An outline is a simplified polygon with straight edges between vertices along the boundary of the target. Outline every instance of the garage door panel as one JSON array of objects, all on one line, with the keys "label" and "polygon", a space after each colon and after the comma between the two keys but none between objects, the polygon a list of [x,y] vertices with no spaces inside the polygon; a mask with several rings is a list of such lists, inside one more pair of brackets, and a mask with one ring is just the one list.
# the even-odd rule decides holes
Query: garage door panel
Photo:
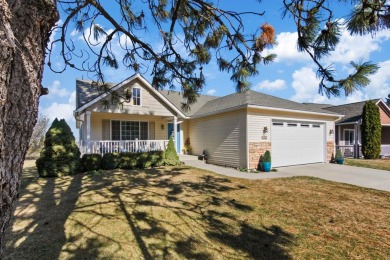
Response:
[{"label": "garage door panel", "polygon": [[302,127],[300,123],[297,123],[296,126],[287,126],[287,121],[281,126],[272,126],[272,163],[274,167],[303,164],[319,162],[324,162],[324,125],[318,125],[321,126],[315,129],[311,123],[308,128],[306,123],[304,123],[305,127]]}]

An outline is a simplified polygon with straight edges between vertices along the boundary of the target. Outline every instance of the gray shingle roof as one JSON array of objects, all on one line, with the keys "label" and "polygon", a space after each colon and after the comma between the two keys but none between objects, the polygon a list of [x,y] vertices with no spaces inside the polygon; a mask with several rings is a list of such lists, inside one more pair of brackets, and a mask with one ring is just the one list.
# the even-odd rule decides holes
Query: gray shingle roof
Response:
[{"label": "gray shingle roof", "polygon": [[303,104],[314,107],[322,109],[330,107],[334,106],[330,104],[326,104],[310,103],[303,103]]},{"label": "gray shingle roof", "polygon": [[[196,103],[192,105],[189,111],[184,111],[182,108],[182,104],[184,100],[181,92],[175,91],[161,90],[160,93],[173,105],[184,114],[187,116],[198,116],[221,112],[227,109],[250,105],[260,106],[265,107],[286,109],[293,110],[338,115],[338,112],[329,110],[325,110],[318,106],[304,104],[253,91],[248,91],[244,93],[236,93],[221,97],[205,95],[200,95]],[[100,95],[96,88],[91,86],[92,81],[78,79],[76,82],[76,110],[96,98]]]},{"label": "gray shingle roof", "polygon": [[251,105],[267,107],[274,108],[278,108],[294,110],[310,112],[329,114],[339,114],[334,112],[315,107],[310,106],[292,101],[280,98],[250,90],[244,93],[236,93],[232,94],[212,100],[208,102],[196,112],[195,116],[212,113],[235,107],[246,105]]},{"label": "gray shingle roof", "polygon": [[[86,80],[76,79],[76,109],[80,108],[81,107],[96,98],[101,94],[96,88],[92,86],[92,81],[88,80]],[[108,85],[113,86],[113,84],[112,83],[108,83]]]},{"label": "gray shingle roof", "polygon": [[217,96],[201,95],[198,97],[197,102],[191,105],[190,110],[186,111],[182,109],[182,103],[186,102],[185,101],[183,97],[182,92],[175,91],[161,90],[160,93],[166,98],[177,108],[183,113],[187,116],[191,116],[193,115],[208,102],[210,101],[218,98]]},{"label": "gray shingle roof", "polygon": [[[345,115],[341,120],[337,122],[337,124],[344,123],[352,123],[356,122],[361,119],[364,105],[366,101],[361,101],[363,102],[359,102],[341,105],[337,106],[333,106],[325,108],[323,109],[328,110],[337,113]],[[379,99],[375,99],[372,101],[376,102],[380,100]]]}]

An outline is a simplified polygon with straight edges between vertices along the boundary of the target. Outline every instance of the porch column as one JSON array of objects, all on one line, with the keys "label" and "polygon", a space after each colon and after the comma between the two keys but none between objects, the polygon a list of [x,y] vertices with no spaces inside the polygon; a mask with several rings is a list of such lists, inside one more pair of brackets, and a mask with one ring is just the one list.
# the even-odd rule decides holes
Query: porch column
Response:
[{"label": "porch column", "polygon": [[90,142],[90,134],[91,126],[90,128],[91,120],[91,111],[86,111],[86,138],[87,148],[86,153],[89,154],[91,153]]},{"label": "porch column", "polygon": [[358,137],[359,133],[359,125],[357,122],[354,126],[354,134],[355,132],[354,137],[354,158],[358,158],[360,157],[359,152],[359,141]]},{"label": "porch column", "polygon": [[177,118],[175,115],[173,118],[173,124],[174,128],[173,132],[174,131],[173,136],[174,138],[173,137],[175,148],[177,153],[179,153],[179,151],[177,149]]}]

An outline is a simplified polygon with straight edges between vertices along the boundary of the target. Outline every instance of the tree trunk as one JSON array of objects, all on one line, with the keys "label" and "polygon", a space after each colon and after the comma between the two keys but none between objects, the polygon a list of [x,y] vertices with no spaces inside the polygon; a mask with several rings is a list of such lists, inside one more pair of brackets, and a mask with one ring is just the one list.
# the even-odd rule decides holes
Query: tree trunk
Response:
[{"label": "tree trunk", "polygon": [[11,216],[14,204],[18,196],[22,169],[30,138],[37,119],[38,104],[41,91],[41,84],[45,54],[45,48],[49,40],[51,30],[58,18],[55,0],[0,0],[0,156],[0,257],[4,246],[3,237]]}]

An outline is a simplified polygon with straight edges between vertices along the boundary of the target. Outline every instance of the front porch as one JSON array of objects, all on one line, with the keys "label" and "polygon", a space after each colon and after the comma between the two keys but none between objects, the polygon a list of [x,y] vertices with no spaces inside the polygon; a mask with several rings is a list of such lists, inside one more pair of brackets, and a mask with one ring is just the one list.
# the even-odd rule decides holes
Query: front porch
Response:
[{"label": "front porch", "polygon": [[[353,124],[348,124],[336,125],[336,149],[340,149],[344,158],[363,158],[361,141],[361,137],[360,122]],[[390,156],[390,126],[384,125],[382,126],[381,149],[380,155],[385,156]]]},{"label": "front porch", "polygon": [[[362,145],[360,144],[356,145],[336,145],[336,149],[340,149],[344,158],[361,158],[363,157],[362,150]],[[386,145],[381,145],[381,151],[380,155],[386,156],[390,156],[390,144],[384,144]]]},{"label": "front porch", "polygon": [[173,140],[178,154],[182,150],[187,122],[180,120],[175,116],[138,115],[130,114],[107,113],[87,111],[80,116],[80,140],[79,145],[81,154],[99,154],[125,152],[134,152],[165,151],[167,147],[170,136],[173,135]]}]

